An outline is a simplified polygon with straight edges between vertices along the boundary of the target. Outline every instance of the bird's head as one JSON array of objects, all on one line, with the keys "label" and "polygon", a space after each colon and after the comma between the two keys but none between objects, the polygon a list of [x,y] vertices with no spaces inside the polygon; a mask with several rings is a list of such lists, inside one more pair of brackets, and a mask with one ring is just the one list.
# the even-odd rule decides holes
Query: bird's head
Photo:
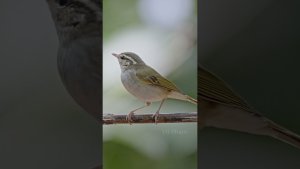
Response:
[{"label": "bird's head", "polygon": [[133,65],[138,65],[145,64],[141,58],[136,54],[131,52],[124,52],[120,54],[118,54],[112,53],[114,54],[111,54],[117,58],[119,63],[122,70],[126,70],[129,67]]},{"label": "bird's head", "polygon": [[98,0],[47,0],[48,5],[50,9],[52,16],[56,26],[57,31],[60,37],[58,38],[62,38],[66,36],[82,36],[80,35],[87,36],[84,34],[89,34],[93,32],[101,32],[102,20],[102,1]]}]

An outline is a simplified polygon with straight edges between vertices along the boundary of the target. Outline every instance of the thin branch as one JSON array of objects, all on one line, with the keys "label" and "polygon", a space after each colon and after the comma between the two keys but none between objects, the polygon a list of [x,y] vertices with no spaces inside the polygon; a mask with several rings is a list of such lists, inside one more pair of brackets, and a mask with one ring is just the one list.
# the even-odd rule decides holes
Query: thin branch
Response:
[{"label": "thin branch", "polygon": [[[158,118],[158,122],[156,123],[182,123],[193,122],[197,122],[197,113],[195,112],[192,112],[188,113],[176,113],[164,114],[160,114]],[[104,125],[115,124],[129,124],[129,123],[126,118],[126,115],[106,114],[104,114],[103,117],[103,123]],[[154,123],[154,121],[153,114],[139,114],[132,116],[132,120],[134,120],[130,123]]]}]

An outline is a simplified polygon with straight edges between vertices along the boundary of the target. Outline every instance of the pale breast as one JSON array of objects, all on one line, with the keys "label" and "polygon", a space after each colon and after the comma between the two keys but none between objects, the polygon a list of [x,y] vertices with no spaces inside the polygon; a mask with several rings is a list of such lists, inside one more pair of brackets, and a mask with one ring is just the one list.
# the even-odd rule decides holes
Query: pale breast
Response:
[{"label": "pale breast", "polygon": [[160,101],[164,98],[166,98],[168,92],[158,87],[144,83],[138,79],[137,78],[134,71],[130,70],[125,70],[121,75],[121,80],[124,86],[127,90],[129,92],[136,97],[141,100],[146,102],[151,102]]}]

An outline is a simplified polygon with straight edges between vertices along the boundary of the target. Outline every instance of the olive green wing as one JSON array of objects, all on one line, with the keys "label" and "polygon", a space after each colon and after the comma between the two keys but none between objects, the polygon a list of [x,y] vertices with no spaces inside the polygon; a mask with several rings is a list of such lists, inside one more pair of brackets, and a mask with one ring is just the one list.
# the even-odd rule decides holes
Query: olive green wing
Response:
[{"label": "olive green wing", "polygon": [[170,91],[176,91],[181,92],[174,84],[165,78],[157,72],[152,68],[148,66],[146,67],[140,67],[136,73],[137,78],[143,83],[147,84],[148,85],[158,86],[166,89]]},{"label": "olive green wing", "polygon": [[249,111],[253,111],[253,109],[239,96],[235,93],[233,91],[225,82],[213,74],[209,72],[203,68],[199,66],[198,67],[198,96],[210,101],[219,103],[224,104],[230,106],[236,107]]}]

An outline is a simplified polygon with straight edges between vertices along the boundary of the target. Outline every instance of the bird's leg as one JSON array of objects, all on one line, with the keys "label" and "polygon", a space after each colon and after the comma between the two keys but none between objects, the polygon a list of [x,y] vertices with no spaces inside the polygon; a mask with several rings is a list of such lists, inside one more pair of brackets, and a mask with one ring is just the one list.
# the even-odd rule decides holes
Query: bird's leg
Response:
[{"label": "bird's leg", "polygon": [[155,114],[154,113],[152,117],[154,118],[155,124],[157,124],[158,120],[159,112],[165,100],[164,98],[161,102],[159,107]]},{"label": "bird's leg", "polygon": [[126,119],[129,123],[130,125],[131,123],[133,120],[132,121],[132,116],[133,116],[135,111],[142,109],[152,104],[150,103],[152,102],[145,102],[145,105],[134,110],[130,111],[126,117]]}]

